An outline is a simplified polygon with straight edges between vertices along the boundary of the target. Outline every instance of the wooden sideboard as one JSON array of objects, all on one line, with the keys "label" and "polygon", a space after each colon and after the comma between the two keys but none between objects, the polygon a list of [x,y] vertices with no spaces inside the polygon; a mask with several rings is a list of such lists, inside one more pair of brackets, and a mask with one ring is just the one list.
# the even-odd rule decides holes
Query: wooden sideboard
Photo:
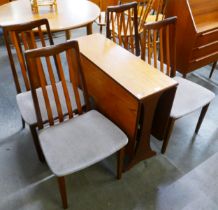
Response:
[{"label": "wooden sideboard", "polygon": [[177,68],[184,76],[188,73],[206,65],[214,62],[218,60],[218,0],[168,0],[166,12],[166,17],[174,16],[178,16],[177,27],[177,32],[176,36],[177,40],[177,54],[176,52],[177,60]]},{"label": "wooden sideboard", "polygon": [[0,0],[0,5],[2,5],[6,3],[10,2],[10,0]]},{"label": "wooden sideboard", "polygon": [[159,71],[137,57],[128,51],[124,49],[102,35],[98,34],[94,34],[89,36],[78,38],[83,68],[89,95],[93,97],[97,109],[121,128],[129,136],[129,141],[125,153],[128,160],[125,169],[127,170],[140,161],[153,156],[156,154],[150,147],[150,135],[152,134],[159,139],[163,138],[165,131],[176,89],[177,82]]}]

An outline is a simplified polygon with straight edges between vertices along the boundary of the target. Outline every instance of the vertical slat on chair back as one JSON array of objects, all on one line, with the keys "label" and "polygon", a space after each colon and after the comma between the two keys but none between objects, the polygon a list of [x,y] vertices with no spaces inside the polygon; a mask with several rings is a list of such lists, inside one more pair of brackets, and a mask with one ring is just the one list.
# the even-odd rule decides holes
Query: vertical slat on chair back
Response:
[{"label": "vertical slat on chair back", "polygon": [[[30,86],[26,68],[26,65],[24,57],[24,51],[30,49],[34,49],[34,48],[46,46],[46,42],[44,34],[45,31],[48,37],[49,45],[53,45],[54,44],[47,19],[40,19],[42,20],[38,20],[26,23],[13,25],[3,26],[4,36],[6,46],[8,53],[9,58],[12,72],[17,92],[18,93],[30,90]],[[16,64],[15,66],[15,64],[13,52],[13,46],[14,46],[18,60],[20,69]],[[19,72],[21,72],[23,83],[19,78]],[[26,88],[21,88],[24,86]]]},{"label": "vertical slat on chair back", "polygon": [[[155,0],[155,1],[152,8],[154,12],[154,13],[156,16],[155,21],[162,20],[165,18],[165,12],[167,4],[167,0]],[[160,15],[162,15],[162,17],[160,20]]]},{"label": "vertical slat on chair back", "polygon": [[155,0],[145,0],[144,2],[140,2],[138,5],[138,22],[139,20],[138,30],[140,33],[143,29],[143,27],[145,23],[147,18],[151,11]]},{"label": "vertical slat on chair back", "polygon": [[176,37],[175,30],[177,17],[171,17],[164,20],[144,25],[144,29],[141,40],[142,44],[141,51],[141,58],[146,61],[151,65],[158,69],[169,76],[175,76],[176,68],[176,57],[175,59],[176,53]]},{"label": "vertical slat on chair back", "polygon": [[[43,129],[43,122],[37,92],[38,84],[35,84],[34,76],[38,76],[39,80],[39,85],[42,91],[43,98],[44,100],[48,118],[49,125],[54,125],[55,120],[59,120],[60,123],[64,120],[64,116],[68,115],[69,118],[73,118],[74,114],[73,110],[77,110],[78,114],[82,114],[82,107],[79,95],[78,89],[79,83],[82,87],[86,102],[86,105],[88,105],[87,94],[81,65],[80,58],[79,49],[77,41],[72,41],[72,40],[65,43],[57,45],[42,48],[38,49],[29,50],[25,52],[29,74],[32,94],[37,117],[38,127]],[[58,119],[55,119],[51,108],[51,100],[48,93],[48,88],[44,79],[47,72],[49,76],[47,78],[49,85],[50,83],[58,115]],[[57,82],[61,83],[61,89],[63,93],[64,97],[64,101],[60,101],[60,93],[57,88]],[[74,93],[76,104],[77,107],[73,107],[72,102],[70,99],[72,92]],[[67,65],[68,71],[64,71],[63,64],[63,60],[67,60]],[[68,77],[70,78],[72,91],[69,93],[69,87],[67,84]],[[55,73],[57,69],[60,76],[58,81],[55,78]],[[67,109],[67,113],[63,113],[63,104],[65,103]],[[77,75],[80,75],[80,82],[78,82]],[[52,63],[54,56],[56,61]],[[40,64],[44,61],[42,60],[46,60],[43,65]],[[34,67],[35,63],[37,64],[36,68]],[[76,65],[77,69],[74,69]],[[53,69],[58,68],[55,70]]]},{"label": "vertical slat on chair back", "polygon": [[138,30],[137,9],[137,5],[136,1],[131,3],[116,6],[112,6],[107,8],[106,17],[107,21],[106,32],[107,38],[111,39],[115,42],[122,46],[126,49],[130,51],[134,54],[139,55],[139,43]]}]

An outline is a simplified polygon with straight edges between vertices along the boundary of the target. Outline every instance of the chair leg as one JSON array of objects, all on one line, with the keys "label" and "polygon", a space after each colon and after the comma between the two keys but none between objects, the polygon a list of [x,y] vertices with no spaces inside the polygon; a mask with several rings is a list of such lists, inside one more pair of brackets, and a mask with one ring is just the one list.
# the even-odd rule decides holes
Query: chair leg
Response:
[{"label": "chair leg", "polygon": [[63,208],[66,209],[68,208],[67,195],[66,190],[65,177],[57,177],[58,180],[59,190],[61,196]]},{"label": "chair leg", "polygon": [[35,126],[31,126],[30,124],[30,129],[33,139],[36,151],[39,159],[42,163],[46,161],[45,160],[43,153],[41,149],[41,147],[39,143],[38,135],[37,134],[36,128]]},{"label": "chair leg", "polygon": [[217,60],[216,62],[214,62],[210,73],[209,78],[211,78],[217,64]]},{"label": "chair leg", "polygon": [[25,122],[23,118],[21,116],[22,123],[22,127],[24,130],[25,126]]},{"label": "chair leg", "polygon": [[204,106],[201,111],[197,124],[195,131],[196,135],[197,134],[201,126],[203,120],[208,109],[209,105],[210,104],[208,104]]},{"label": "chair leg", "polygon": [[123,148],[119,150],[117,156],[118,154],[117,159],[117,178],[118,180],[121,179],[123,170],[123,166],[125,153],[125,149]]},{"label": "chair leg", "polygon": [[102,35],[103,28],[101,24],[100,27],[100,32]]},{"label": "chair leg", "polygon": [[166,151],[166,149],[168,145],[170,137],[171,136],[175,121],[175,120],[174,118],[170,118],[168,123],[165,137],[163,140],[163,144],[161,149],[161,153],[164,154]]}]

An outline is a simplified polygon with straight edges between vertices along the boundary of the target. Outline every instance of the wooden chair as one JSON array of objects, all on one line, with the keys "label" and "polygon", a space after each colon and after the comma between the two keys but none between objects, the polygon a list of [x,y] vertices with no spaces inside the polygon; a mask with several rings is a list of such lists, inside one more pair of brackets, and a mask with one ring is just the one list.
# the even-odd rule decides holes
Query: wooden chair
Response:
[{"label": "wooden chair", "polygon": [[[143,27],[147,20],[150,15],[150,14],[154,8],[154,4],[156,0],[137,0],[138,6],[137,4],[137,9],[138,25],[138,31],[139,35],[143,30]],[[121,3],[124,4],[131,2],[135,2],[132,0],[122,0]],[[134,13],[132,10],[131,15],[132,19],[134,19]],[[153,14],[151,19],[153,20],[154,15]],[[127,15],[128,15],[127,11],[126,14]]]},{"label": "wooden chair", "polygon": [[[106,13],[107,24],[106,29],[106,34],[107,38],[111,39],[115,42],[122,46],[126,49],[130,51],[134,54],[138,55],[140,54],[139,43],[138,29],[137,10],[137,5],[136,1],[131,3],[123,4],[121,5],[108,7]],[[133,19],[132,20],[131,13],[135,14]]]},{"label": "wooden chair", "polygon": [[95,21],[96,23],[99,27],[100,33],[102,33],[103,29],[104,26],[105,28],[106,24],[106,18],[105,11],[108,5],[109,6],[118,5],[122,2],[119,0],[112,0],[108,1],[100,0],[98,1],[94,0],[90,0],[95,3],[100,7],[101,11],[100,15],[99,16]]},{"label": "wooden chair", "polygon": [[[87,97],[87,92],[82,69],[78,44],[77,41],[72,40],[65,43],[44,48],[30,50],[25,53],[30,77],[31,91],[34,103],[35,111],[37,118],[37,125],[39,129],[39,140],[47,163],[51,170],[58,177],[59,188],[64,209],[68,207],[65,183],[65,176],[90,166],[118,151],[117,178],[120,179],[122,174],[124,153],[123,147],[127,144],[128,140],[126,135],[113,123],[97,111],[93,110],[83,113],[82,102],[77,88],[79,83],[83,90],[84,96],[84,100],[86,101],[87,109],[89,109],[89,103]],[[42,100],[37,92],[42,91],[48,117],[48,122],[44,124],[42,116],[44,109],[42,109],[40,102]],[[54,101],[50,101],[48,90],[50,87],[55,99],[55,103],[58,115],[54,120],[54,114],[50,104]],[[55,70],[50,58],[55,57],[57,61],[57,70],[60,76],[60,82],[55,80]],[[64,100],[60,96],[58,90],[59,84],[64,91]],[[62,99],[67,108],[67,112],[64,118],[63,104],[61,104]],[[77,104],[73,104],[70,98],[73,91],[76,103]],[[70,87],[66,78],[69,73],[72,82]],[[49,75],[47,80],[52,85],[48,86],[45,80],[47,71]],[[67,67],[64,72],[63,60],[67,60]],[[42,65],[42,60],[46,60],[48,65]],[[76,105],[78,113],[72,112]],[[40,79],[36,82],[35,77]]]},{"label": "wooden chair", "polygon": [[211,78],[216,67],[217,63],[217,61],[213,63],[212,68],[210,73],[209,78]]},{"label": "wooden chair", "polygon": [[195,131],[196,135],[198,132],[200,127],[210,103],[213,99],[215,97],[214,93],[199,85],[195,83],[180,77],[175,77],[176,71],[176,47],[176,38],[175,33],[176,23],[177,17],[172,17],[164,20],[144,25],[144,31],[142,37],[142,47],[141,58],[146,61],[153,66],[169,76],[173,77],[179,84],[177,90],[176,95],[174,100],[166,133],[164,140],[163,139],[162,153],[166,152],[166,149],[175,121],[180,118],[191,113],[200,108],[202,109]]},{"label": "wooden chair", "polygon": [[151,9],[151,14],[148,15],[145,22],[148,23],[149,23],[162,20],[165,18],[165,12],[167,4],[167,1],[165,0],[156,0],[153,2],[152,11]]},{"label": "wooden chair", "polygon": [[[37,120],[34,109],[34,106],[31,95],[29,78],[27,72],[26,64],[24,56],[24,51],[30,49],[41,47],[54,44],[50,30],[49,24],[46,19],[43,19],[21,24],[4,26],[3,29],[5,42],[8,53],[9,58],[12,72],[14,80],[17,93],[16,99],[17,101],[18,107],[21,113],[23,125],[24,128],[25,122],[29,125],[30,129],[34,142],[37,153],[40,161],[44,162],[44,158],[40,147],[36,130]],[[44,111],[42,112],[43,116],[42,117],[44,122],[48,121],[48,117],[46,113],[46,108],[43,104]],[[16,51],[16,55],[18,59],[19,65],[16,65],[14,61],[15,56],[12,52],[13,45]],[[54,101],[52,104],[52,110],[56,109]],[[64,99],[63,93],[60,91],[62,99]],[[51,90],[51,86],[49,90],[50,95],[52,95]],[[57,117],[57,112],[54,112],[55,116],[53,117]],[[36,76],[35,80],[39,79]],[[60,88],[60,84],[58,90],[58,92]],[[80,95],[82,92],[80,89]],[[42,92],[38,93],[42,95]],[[65,106],[65,112],[67,111]],[[70,83],[67,85],[70,86]],[[58,77],[61,75],[57,75]],[[83,103],[84,106],[84,100]]]}]

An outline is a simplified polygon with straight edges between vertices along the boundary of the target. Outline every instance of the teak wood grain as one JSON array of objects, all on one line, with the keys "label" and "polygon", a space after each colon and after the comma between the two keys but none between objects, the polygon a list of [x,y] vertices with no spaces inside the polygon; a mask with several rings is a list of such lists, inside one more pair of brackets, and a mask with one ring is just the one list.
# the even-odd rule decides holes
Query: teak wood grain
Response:
[{"label": "teak wood grain", "polygon": [[95,19],[99,16],[100,10],[98,6],[93,3],[89,1],[83,0],[76,1],[68,0],[57,0],[57,11],[53,10],[48,7],[40,7],[39,13],[33,13],[31,9],[31,5],[29,0],[19,0],[17,1],[13,1],[4,5],[0,6],[0,26],[4,25],[15,24],[19,24],[25,22],[36,20],[44,18],[48,19],[50,26],[52,32],[66,31],[67,40],[70,36],[69,30],[86,26],[87,28],[87,34],[92,34],[92,24]]},{"label": "teak wood grain", "polygon": [[0,0],[0,5],[6,4],[7,3],[11,1],[7,0]]},{"label": "teak wood grain", "polygon": [[218,1],[210,0],[169,0],[167,4],[166,11],[166,17],[177,16],[178,18],[176,35],[177,33],[177,41],[176,46],[177,50],[176,54],[177,60],[176,62],[177,66],[177,70],[181,72],[184,76],[188,73],[208,64],[212,63],[218,60]]},{"label": "teak wood grain", "polygon": [[139,40],[138,29],[137,5],[137,3],[135,2],[131,2],[133,3],[122,4],[124,5],[111,6],[107,8],[106,15],[107,24],[106,27],[106,36],[111,39],[116,43],[133,53],[133,54],[138,55],[140,54]]},{"label": "teak wood grain", "polygon": [[[94,99],[96,107],[99,110],[115,123],[128,135],[129,139],[125,155],[130,159],[125,167],[126,171],[127,170],[140,161],[147,158],[154,156],[155,152],[150,148],[150,135],[152,130],[156,132],[157,135],[162,135],[165,131],[160,129],[159,127],[164,128],[169,116],[165,116],[161,118],[159,123],[153,123],[155,113],[161,113],[160,108],[160,104],[162,104],[164,108],[168,109],[167,114],[170,110],[173,102],[169,99],[173,99],[176,88],[177,82],[160,72],[132,54],[128,51],[119,46],[110,40],[99,34],[94,34],[89,36],[78,38],[81,54],[81,58],[84,72],[84,76],[87,84],[88,94],[92,96]],[[155,125],[155,129],[151,128]]]}]

